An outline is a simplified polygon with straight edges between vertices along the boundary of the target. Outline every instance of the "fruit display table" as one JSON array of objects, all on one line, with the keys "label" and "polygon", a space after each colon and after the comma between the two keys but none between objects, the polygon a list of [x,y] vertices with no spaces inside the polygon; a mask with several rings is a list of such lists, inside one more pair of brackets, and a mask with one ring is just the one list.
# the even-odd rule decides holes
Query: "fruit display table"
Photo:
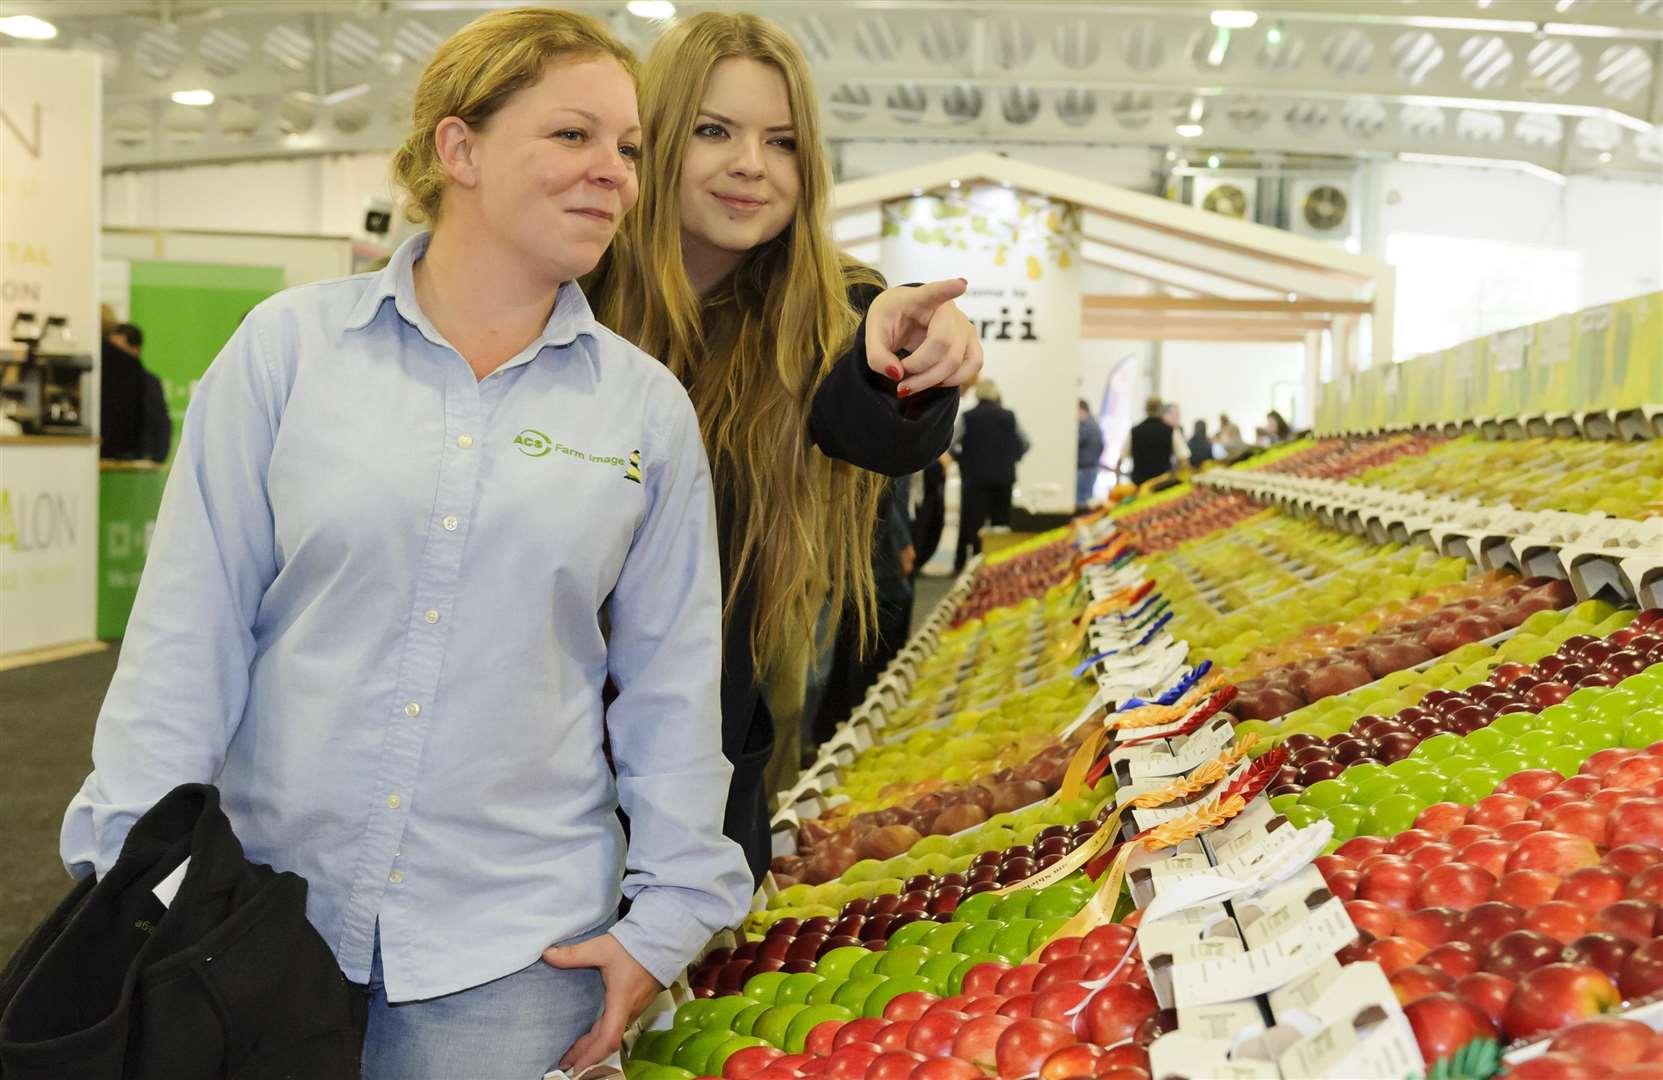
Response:
[{"label": "fruit display table", "polygon": [[[973,564],[802,779],[780,797],[774,866],[742,928],[715,940],[635,1030],[624,1070],[635,1080],[698,1076],[896,1080],[1380,1077],[1646,1078],[1663,1073],[1663,613],[1657,602],[1658,444],[1559,438],[1495,441],[1412,432],[1299,442],[1013,545]],[[1618,482],[1604,493],[1573,478],[1609,474]]]}]

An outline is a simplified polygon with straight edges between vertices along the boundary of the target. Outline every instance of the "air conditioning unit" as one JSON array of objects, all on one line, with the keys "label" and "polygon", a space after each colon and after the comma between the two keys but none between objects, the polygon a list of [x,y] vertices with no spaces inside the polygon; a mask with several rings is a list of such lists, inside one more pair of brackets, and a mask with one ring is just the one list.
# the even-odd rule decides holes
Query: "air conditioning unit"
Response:
[{"label": "air conditioning unit", "polygon": [[1192,180],[1190,205],[1238,220],[1252,222],[1256,220],[1255,200],[1258,183],[1256,176],[1225,176],[1199,175]]},{"label": "air conditioning unit", "polygon": [[1359,210],[1353,186],[1349,179],[1332,177],[1295,178],[1290,182],[1287,209],[1289,229],[1298,234],[1346,245],[1352,243],[1358,235]]}]

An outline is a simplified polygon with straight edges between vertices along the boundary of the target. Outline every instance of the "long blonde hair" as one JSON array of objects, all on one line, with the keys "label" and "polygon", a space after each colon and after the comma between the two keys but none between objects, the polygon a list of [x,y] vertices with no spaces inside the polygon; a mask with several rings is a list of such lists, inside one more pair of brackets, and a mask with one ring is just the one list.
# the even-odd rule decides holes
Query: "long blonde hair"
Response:
[{"label": "long blonde hair", "polygon": [[[872,567],[873,535],[885,478],[828,458],[808,442],[808,420],[813,394],[851,341],[860,320],[846,296],[850,284],[882,284],[875,273],[839,255],[829,225],[831,174],[823,152],[818,107],[803,53],[782,29],[757,15],[704,12],[680,21],[655,44],[642,71],[641,114],[646,135],[638,204],[586,288],[600,320],[668,365],[689,389],[712,464],[717,499],[733,523],[723,541],[727,588],[723,617],[731,621],[742,583],[754,577],[759,594],[750,637],[757,671],[768,673],[811,641],[823,598],[838,612],[853,607],[861,641],[870,640],[876,609]],[[701,302],[689,283],[683,259],[679,188],[683,160],[708,78],[719,60],[746,57],[775,67],[786,80],[802,188],[793,221],[777,238],[750,251],[731,276]]]}]

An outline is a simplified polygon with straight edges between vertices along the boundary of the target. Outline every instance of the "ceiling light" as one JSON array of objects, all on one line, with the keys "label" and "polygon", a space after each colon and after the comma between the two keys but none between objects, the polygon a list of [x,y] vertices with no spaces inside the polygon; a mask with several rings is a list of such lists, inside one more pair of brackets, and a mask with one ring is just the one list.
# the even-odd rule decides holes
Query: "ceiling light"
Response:
[{"label": "ceiling light", "polygon": [[914,188],[911,193],[914,198],[923,196],[923,188]]},{"label": "ceiling light", "polygon": [[669,0],[631,0],[626,6],[628,12],[635,16],[652,20],[662,20],[672,18],[675,13],[675,5]]},{"label": "ceiling light", "polygon": [[1282,30],[1279,23],[1271,26],[1266,33],[1266,39],[1269,44],[1274,45],[1280,44],[1282,39]]},{"label": "ceiling light", "polygon": [[1477,6],[1481,9],[1485,9],[1491,6],[1492,0],[1477,0]]},{"label": "ceiling light", "polygon": [[1208,156],[1208,167],[1212,169],[1217,169],[1220,164],[1220,158],[1217,154]]},{"label": "ceiling light", "polygon": [[1603,164],[1609,163],[1613,160],[1613,156],[1611,152],[1608,151],[1599,153],[1598,158],[1599,162]]},{"label": "ceiling light", "polygon": [[950,179],[949,184],[950,188],[956,189],[961,186],[961,181],[957,179]]},{"label": "ceiling light", "polygon": [[1196,138],[1202,135],[1204,129],[1200,124],[1194,123],[1185,123],[1176,126],[1176,133],[1180,136],[1186,138]]},{"label": "ceiling light", "polygon": [[207,89],[175,90],[171,95],[171,100],[176,104],[188,106],[203,107],[212,105],[216,99],[213,92]]},{"label": "ceiling light", "polygon": [[1210,17],[1213,26],[1223,29],[1246,29],[1255,25],[1258,17],[1256,12],[1249,10],[1239,10],[1222,9],[1212,11]]},{"label": "ceiling light", "polygon": [[57,27],[51,23],[33,16],[25,15],[16,15],[8,17],[0,18],[0,34],[27,40],[49,40],[55,38],[58,33]]},{"label": "ceiling light", "polygon": [[1555,13],[1563,13],[1573,6],[1576,0],[1556,0],[1554,7]]},{"label": "ceiling light", "polygon": [[1176,152],[1172,150],[1167,150],[1165,153],[1165,161],[1171,162],[1176,160]]},{"label": "ceiling light", "polygon": [[1222,65],[1226,57],[1230,39],[1230,30],[1223,28],[1216,30],[1215,40],[1211,47],[1207,56],[1207,64],[1212,67],[1218,67]]}]

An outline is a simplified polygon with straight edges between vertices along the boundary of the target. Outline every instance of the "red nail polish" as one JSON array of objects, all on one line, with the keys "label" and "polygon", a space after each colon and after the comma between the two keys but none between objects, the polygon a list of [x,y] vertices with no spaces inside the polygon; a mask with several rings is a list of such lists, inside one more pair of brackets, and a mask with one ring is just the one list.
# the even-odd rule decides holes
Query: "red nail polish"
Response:
[{"label": "red nail polish", "polygon": [[904,387],[898,387],[897,392],[898,398],[903,399],[911,393],[911,389]]},{"label": "red nail polish", "polygon": [[891,379],[898,381],[902,379],[904,374],[903,370],[897,366],[890,366],[888,369],[888,374]]}]

